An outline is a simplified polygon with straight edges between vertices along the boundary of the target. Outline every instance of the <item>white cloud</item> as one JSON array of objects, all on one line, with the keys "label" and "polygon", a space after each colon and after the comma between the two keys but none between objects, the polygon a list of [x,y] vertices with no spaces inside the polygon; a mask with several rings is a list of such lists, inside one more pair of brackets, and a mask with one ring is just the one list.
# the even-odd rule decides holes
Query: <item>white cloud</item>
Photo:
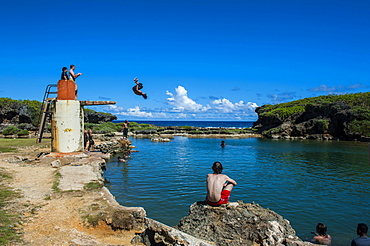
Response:
[{"label": "white cloud", "polygon": [[148,118],[153,117],[153,114],[150,112],[145,112],[140,110],[142,109],[138,106],[133,107],[135,108],[129,108],[127,111],[127,115],[137,117],[143,117]]},{"label": "white cloud", "polygon": [[295,92],[281,92],[283,93],[273,94],[266,95],[268,96],[266,97],[270,98],[272,103],[275,104],[284,102],[289,101],[290,101],[296,97]]},{"label": "white cloud", "polygon": [[183,113],[181,113],[177,115],[177,118],[187,118],[187,115]]},{"label": "white cloud", "polygon": [[[168,107],[160,108],[143,108],[139,106],[135,106],[127,109],[114,105],[109,105],[105,106],[103,111],[117,115],[118,118],[131,118],[142,119],[146,118],[155,119],[182,119],[217,120],[215,119],[224,120],[254,120],[257,116],[254,109],[259,106],[255,103],[241,101],[234,103],[225,98],[212,100],[205,106],[196,102],[188,97],[188,91],[182,86],[177,86],[174,94],[168,91],[165,93],[169,96],[167,99]],[[210,98],[212,97],[206,97],[203,99]]]},{"label": "white cloud", "polygon": [[342,92],[351,91],[364,88],[368,88],[369,86],[359,83],[356,84],[348,85],[347,86],[343,85],[338,85],[332,86],[330,87],[324,84],[320,85],[320,86],[309,89],[309,91],[318,92]]},{"label": "white cloud", "polygon": [[337,89],[337,88],[333,86],[331,87],[327,87],[329,86],[322,84],[324,85],[321,85],[317,87],[311,88],[310,91],[316,92],[320,91],[323,92],[327,92],[336,91]]},{"label": "white cloud", "polygon": [[119,112],[117,113],[124,111],[124,108],[123,107],[119,107],[115,105],[108,105],[103,109],[109,112]]},{"label": "white cloud", "polygon": [[167,90],[166,92],[167,95],[170,96],[167,100],[168,104],[174,106],[173,110],[171,111],[178,112],[182,112],[186,111],[191,112],[202,112],[206,111],[211,107],[207,106],[204,106],[195,102],[195,101],[189,98],[187,94],[187,90],[183,87],[181,86],[177,86],[179,87],[175,88],[176,93],[175,95]]},{"label": "white cloud", "polygon": [[[105,107],[105,111],[107,111],[116,115],[130,116],[134,117],[147,118],[151,118],[153,117],[153,113],[151,112],[142,111],[142,108],[138,106],[133,107],[135,108],[130,108],[126,110],[122,107],[119,107],[115,105],[107,105],[109,106]],[[163,115],[161,112],[158,116],[163,117]]]},{"label": "white cloud", "polygon": [[246,103],[243,102],[245,101],[240,101],[236,103],[232,103],[232,102],[225,98],[221,99],[220,99],[212,101],[211,104],[216,105],[215,108],[216,109],[220,112],[225,113],[231,113],[233,112],[238,113],[254,112],[255,108],[259,106],[255,103],[250,102]]}]

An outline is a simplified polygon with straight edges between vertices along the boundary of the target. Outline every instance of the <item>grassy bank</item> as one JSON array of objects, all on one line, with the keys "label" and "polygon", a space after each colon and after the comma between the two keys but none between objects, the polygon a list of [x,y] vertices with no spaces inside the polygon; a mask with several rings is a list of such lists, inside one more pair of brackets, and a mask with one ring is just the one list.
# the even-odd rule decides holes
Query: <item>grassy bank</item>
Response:
[{"label": "grassy bank", "polygon": [[20,238],[16,230],[16,226],[21,223],[20,215],[9,211],[4,208],[9,201],[14,198],[20,196],[17,192],[6,186],[5,183],[8,182],[11,177],[8,173],[1,169],[0,170],[0,245],[8,245],[16,242],[20,240]]},{"label": "grassy bank", "polygon": [[25,139],[0,139],[0,153],[9,152],[15,152],[17,151],[19,147],[36,146],[41,147],[45,147],[49,145],[50,145],[50,139],[49,141],[43,140],[45,141],[40,144],[36,144],[36,142],[35,138],[29,138]]}]

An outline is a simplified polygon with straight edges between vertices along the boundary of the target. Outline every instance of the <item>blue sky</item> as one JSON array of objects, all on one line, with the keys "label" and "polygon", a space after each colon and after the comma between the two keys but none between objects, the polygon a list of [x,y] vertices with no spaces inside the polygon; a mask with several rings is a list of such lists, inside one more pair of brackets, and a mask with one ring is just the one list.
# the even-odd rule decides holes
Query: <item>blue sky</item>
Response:
[{"label": "blue sky", "polygon": [[[42,100],[46,85],[57,83],[63,66],[76,65],[76,71],[84,74],[77,79],[80,100],[116,100],[116,105],[90,107],[95,110],[116,114],[119,119],[140,120],[166,119],[171,120],[256,120],[255,107],[333,93],[352,93],[369,91],[370,81],[369,69],[370,59],[370,1],[283,0],[279,1],[249,0],[239,1],[163,0],[71,1],[2,1],[0,12],[0,67],[0,97],[19,99]],[[134,76],[144,84],[143,91],[149,95],[147,100],[132,93]]]}]

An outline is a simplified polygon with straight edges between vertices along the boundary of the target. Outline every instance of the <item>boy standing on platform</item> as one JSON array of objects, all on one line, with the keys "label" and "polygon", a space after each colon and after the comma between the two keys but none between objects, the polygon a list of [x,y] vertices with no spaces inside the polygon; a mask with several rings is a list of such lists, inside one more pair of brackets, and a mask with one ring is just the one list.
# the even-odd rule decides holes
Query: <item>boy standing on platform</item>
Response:
[{"label": "boy standing on platform", "polygon": [[[77,78],[83,74],[81,73],[74,74],[76,73],[74,73],[75,65],[70,65],[69,75],[69,79],[73,81],[74,83],[76,79]],[[78,87],[76,83],[75,94],[75,99],[77,99],[78,89]]]},{"label": "boy standing on platform", "polygon": [[69,80],[68,70],[67,67],[63,67],[62,69],[61,80]]}]

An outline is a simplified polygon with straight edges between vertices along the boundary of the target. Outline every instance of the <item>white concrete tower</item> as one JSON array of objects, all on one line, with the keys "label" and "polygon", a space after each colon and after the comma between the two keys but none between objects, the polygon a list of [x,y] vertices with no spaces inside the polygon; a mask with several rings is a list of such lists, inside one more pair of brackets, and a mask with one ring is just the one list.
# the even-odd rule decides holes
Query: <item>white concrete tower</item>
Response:
[{"label": "white concrete tower", "polygon": [[58,83],[58,93],[57,99],[54,103],[52,118],[52,152],[66,153],[77,152],[82,152],[84,142],[83,138],[84,122],[84,118],[83,109],[79,100],[77,100],[76,85],[72,80],[60,80]]}]

